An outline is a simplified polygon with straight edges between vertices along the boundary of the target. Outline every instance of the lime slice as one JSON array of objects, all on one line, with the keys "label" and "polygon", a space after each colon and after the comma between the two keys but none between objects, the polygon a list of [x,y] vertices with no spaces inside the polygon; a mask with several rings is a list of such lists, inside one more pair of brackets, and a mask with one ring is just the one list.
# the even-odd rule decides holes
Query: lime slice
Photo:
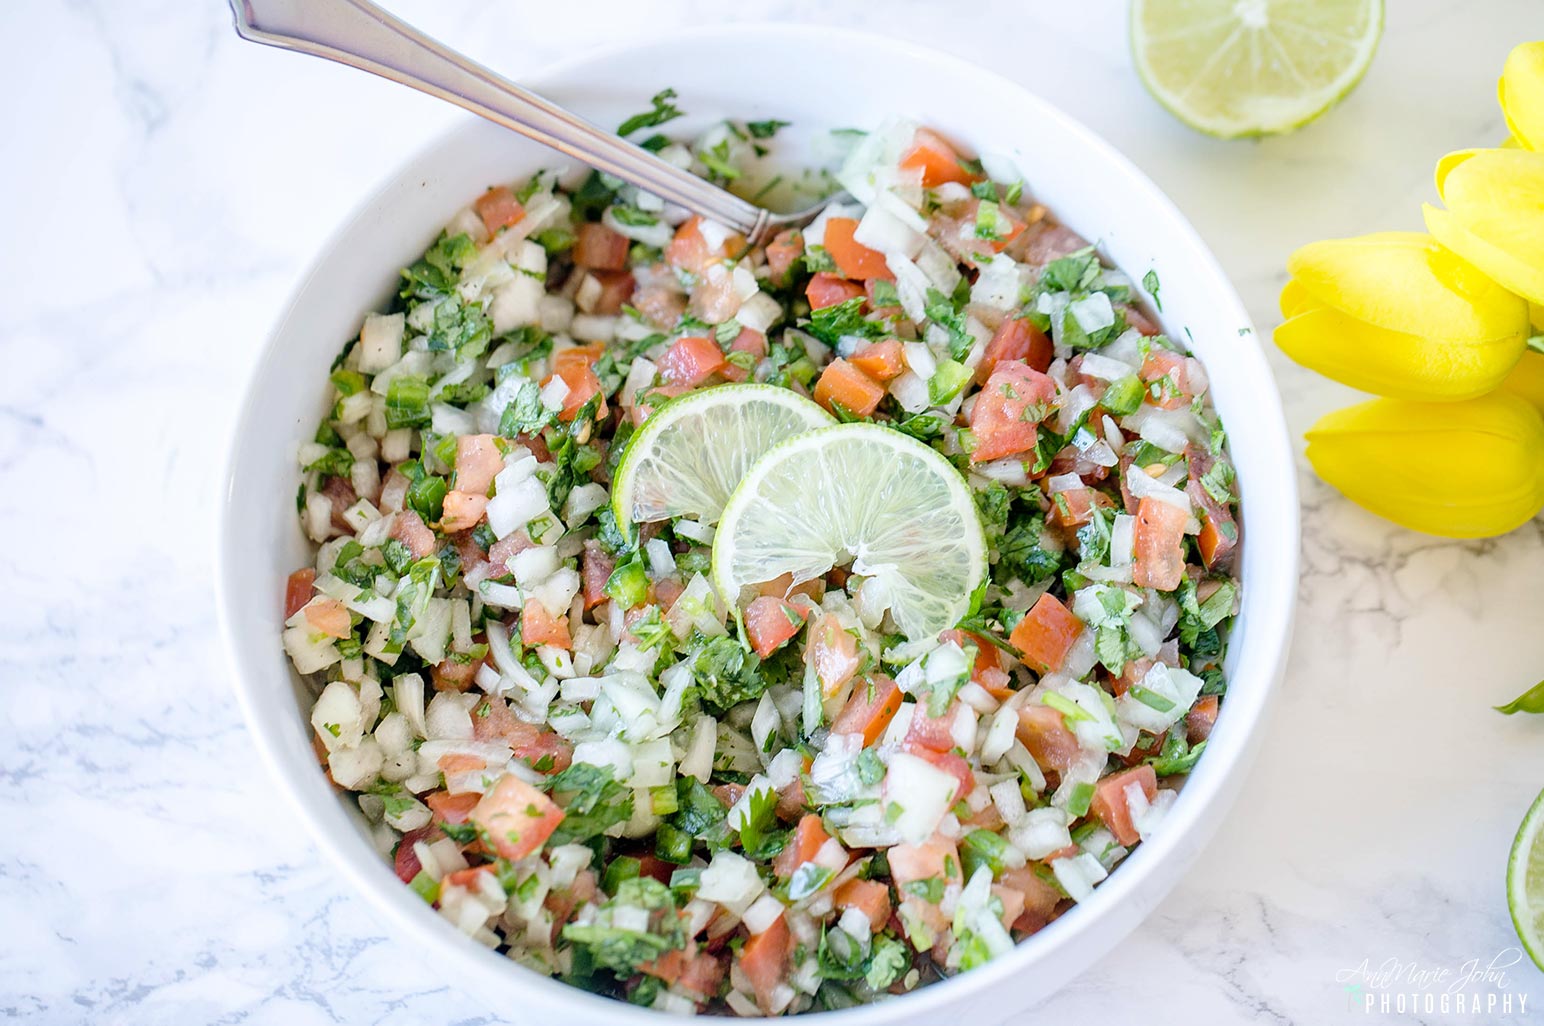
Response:
[{"label": "lime slice", "polygon": [[1537,966],[1544,970],[1544,792],[1535,800],[1520,827],[1510,853],[1507,871],[1508,905],[1514,925],[1523,946]]},{"label": "lime slice", "polygon": [[847,424],[811,432],[775,447],[751,468],[725,507],[712,550],[713,579],[721,594],[732,602],[746,585],[765,582],[790,572],[796,582],[811,579],[850,561],[854,573],[874,578],[898,626],[911,639],[922,639],[954,626],[967,611],[972,594],[985,578],[987,566],[984,534],[969,489],[958,471],[935,450],[894,430],[876,424]]},{"label": "lime slice", "polygon": [[1373,59],[1383,26],[1383,0],[1134,0],[1131,16],[1132,49],[1138,74],[1153,97],[1184,123],[1211,136],[1230,138],[1289,132],[1315,119],[1344,98],[1359,82]]},{"label": "lime slice", "polygon": [[612,510],[618,524],[650,522],[681,516],[693,516],[710,523],[717,519],[729,496],[751,465],[771,448],[791,437],[835,423],[832,417],[814,402],[792,391],[772,385],[744,383],[723,385],[695,392],[669,402],[653,414],[631,438],[619,464],[612,493]]}]

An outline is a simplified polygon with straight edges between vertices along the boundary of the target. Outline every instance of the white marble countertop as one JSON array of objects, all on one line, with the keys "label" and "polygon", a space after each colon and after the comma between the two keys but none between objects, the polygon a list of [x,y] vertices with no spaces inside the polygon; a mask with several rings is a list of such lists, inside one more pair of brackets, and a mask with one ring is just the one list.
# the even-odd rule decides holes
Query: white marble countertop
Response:
[{"label": "white marble countertop", "polygon": [[[490,1023],[503,1018],[428,973],[326,866],[260,768],[227,683],[212,610],[211,559],[218,472],[238,395],[273,317],[306,260],[359,194],[458,113],[374,79],[236,41],[223,3],[77,1],[1,5],[0,313],[0,577],[6,582],[0,638],[0,1017],[47,1023]],[[1364,515],[1304,473],[1304,579],[1290,671],[1244,797],[1187,879],[1134,936],[1022,1022],[1525,1022],[1544,1001],[1544,976],[1525,963],[1466,992],[1527,997],[1529,1014],[1366,1013],[1338,971],[1393,960],[1457,974],[1515,944],[1502,895],[1505,857],[1516,824],[1544,779],[1544,719],[1504,719],[1489,709],[1544,675],[1544,528],[1539,520],[1502,540],[1455,544],[1400,531]],[[722,12],[877,28],[959,53],[1026,83],[1115,142],[1173,196],[1218,253],[1264,332],[1273,326],[1286,254],[1308,239],[1418,225],[1435,158],[1447,149],[1494,143],[1503,133],[1493,82],[1511,44],[1544,35],[1539,0],[1393,0],[1381,54],[1360,90],[1321,123],[1286,139],[1228,144],[1200,138],[1172,121],[1144,94],[1128,63],[1123,4],[979,1],[957,16],[940,0],[589,3],[580,40],[563,23],[576,6],[405,0],[392,6],[450,43],[515,76],[587,45],[719,18]],[[1265,341],[1296,435],[1347,394],[1283,360]]]}]

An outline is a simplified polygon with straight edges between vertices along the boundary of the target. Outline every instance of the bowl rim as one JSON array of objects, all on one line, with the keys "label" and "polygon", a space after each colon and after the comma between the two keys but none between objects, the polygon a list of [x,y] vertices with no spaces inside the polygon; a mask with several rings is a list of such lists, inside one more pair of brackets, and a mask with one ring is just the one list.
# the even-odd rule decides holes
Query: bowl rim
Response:
[{"label": "bowl rim", "polygon": [[[1132,931],[1177,884],[1237,796],[1257,745],[1252,744],[1279,684],[1292,631],[1300,552],[1300,510],[1294,462],[1281,399],[1249,314],[1214,253],[1172,200],[1113,144],[1024,85],[947,52],[872,32],[799,21],[726,23],[653,32],[622,43],[592,48],[543,66],[520,79],[540,91],[552,80],[620,55],[685,40],[729,46],[796,46],[815,37],[838,37],[858,50],[936,68],[948,76],[1007,91],[1081,142],[1179,234],[1174,246],[1190,250],[1193,273],[1207,276],[1216,286],[1216,302],[1256,340],[1240,358],[1249,379],[1233,387],[1253,386],[1254,413],[1265,427],[1250,474],[1281,500],[1279,535],[1271,539],[1275,589],[1245,591],[1257,626],[1233,673],[1260,677],[1258,684],[1230,703],[1233,742],[1200,763],[1183,788],[1201,794],[1177,802],[1169,816],[1170,829],[1140,845],[1092,895],[1013,950],[969,971],[888,1000],[843,1010],[805,1012],[800,1019],[849,1025],[938,1012],[971,992],[989,990],[1041,959],[1044,953],[1105,926],[1105,919],[1172,859],[1181,863],[1128,927],[1085,948],[1094,950],[1079,969],[1051,988],[1064,986]],[[341,837],[312,805],[313,773],[291,764],[264,726],[258,708],[261,675],[238,658],[238,626],[232,619],[235,589],[229,570],[236,537],[232,491],[240,465],[240,438],[261,420],[259,386],[300,299],[321,269],[336,258],[342,240],[405,172],[450,146],[460,136],[485,126],[469,113],[454,121],[380,175],[326,237],[293,284],[250,369],[225,448],[214,558],[216,607],[222,645],[245,723],[263,762],[314,841],[338,871],[389,922],[395,942],[409,936],[424,939],[441,961],[454,960],[492,989],[543,991],[550,1002],[614,1022],[657,1024],[675,1016],[604,997],[525,968],[459,933],[399,882],[378,872],[384,864],[361,836]],[[470,987],[479,999],[488,990]]]}]

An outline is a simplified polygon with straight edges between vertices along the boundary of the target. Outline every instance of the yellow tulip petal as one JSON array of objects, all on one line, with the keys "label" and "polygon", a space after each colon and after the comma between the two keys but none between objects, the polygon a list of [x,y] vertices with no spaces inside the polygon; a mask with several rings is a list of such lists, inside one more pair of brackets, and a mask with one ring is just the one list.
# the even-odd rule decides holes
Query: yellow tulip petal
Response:
[{"label": "yellow tulip petal", "polygon": [[1326,415],[1307,433],[1307,457],[1322,479],[1371,512],[1412,529],[1449,537],[1486,537],[1506,533],[1533,518],[1544,505],[1544,417],[1517,396],[1500,392],[1459,403],[1423,403],[1381,398]]},{"label": "yellow tulip petal", "polygon": [[1288,260],[1288,270],[1299,285],[1319,303],[1381,328],[1425,337],[1465,340],[1506,339],[1519,331],[1527,312],[1521,301],[1424,233],[1391,232],[1312,243],[1297,250]]},{"label": "yellow tulip petal", "polygon": [[1536,303],[1530,303],[1530,322],[1532,327],[1539,332],[1544,332],[1544,305]]},{"label": "yellow tulip petal", "polygon": [[1436,186],[1439,196],[1443,194],[1448,174],[1466,161],[1485,151],[1479,148],[1472,148],[1463,150],[1449,152],[1439,159],[1435,171],[1435,178]]},{"label": "yellow tulip petal", "polygon": [[1320,306],[1302,285],[1290,278],[1283,288],[1279,300],[1280,307],[1283,318],[1291,318],[1310,309]]},{"label": "yellow tulip petal", "polygon": [[1501,286],[1533,303],[1544,304],[1544,264],[1530,264],[1476,234],[1449,212],[1423,203],[1423,213],[1427,228],[1442,244],[1481,270]]},{"label": "yellow tulip petal", "polygon": [[[1544,154],[1521,150],[1491,149],[1450,154],[1438,164],[1437,187],[1451,217],[1462,230],[1457,247],[1448,242],[1441,232],[1431,229],[1444,243],[1507,287],[1537,302],[1544,302]],[[1484,244],[1476,247],[1465,235]]]},{"label": "yellow tulip petal", "polygon": [[1370,325],[1331,308],[1318,307],[1294,315],[1274,331],[1275,342],[1293,361],[1359,390],[1410,400],[1451,401],[1473,398],[1497,388],[1515,365],[1526,343],[1521,331],[1505,339],[1480,342],[1456,342],[1423,338]]},{"label": "yellow tulip petal", "polygon": [[1506,391],[1522,397],[1544,413],[1544,354],[1532,351],[1524,352],[1522,358],[1501,387]]},{"label": "yellow tulip petal", "polygon": [[1502,76],[1498,84],[1498,96],[1510,132],[1522,145],[1531,150],[1544,150],[1544,41],[1520,44],[1512,50],[1504,66]]}]

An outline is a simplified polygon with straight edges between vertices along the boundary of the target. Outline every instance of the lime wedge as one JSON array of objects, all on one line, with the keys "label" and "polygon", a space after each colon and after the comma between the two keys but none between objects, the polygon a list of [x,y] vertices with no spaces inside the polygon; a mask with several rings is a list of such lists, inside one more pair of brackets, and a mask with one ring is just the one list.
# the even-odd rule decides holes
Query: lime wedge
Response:
[{"label": "lime wedge", "polygon": [[1383,29],[1384,0],[1133,0],[1131,19],[1132,48],[1138,75],[1155,99],[1184,123],[1211,136],[1226,138],[1282,133],[1301,127],[1333,107],[1358,84],[1371,62]]},{"label": "lime wedge", "polygon": [[1516,930],[1524,948],[1536,964],[1544,970],[1544,792],[1535,800],[1521,824],[1509,856],[1507,871],[1508,906]]},{"label": "lime wedge", "polygon": [[846,424],[801,435],[774,448],[752,467],[725,506],[711,554],[714,582],[726,600],[735,601],[743,587],[791,573],[796,582],[811,579],[850,561],[854,573],[875,579],[897,625],[911,639],[922,639],[954,626],[967,611],[974,591],[986,577],[986,541],[969,489],[958,471],[939,453],[910,437],[877,424]]},{"label": "lime wedge", "polygon": [[630,439],[618,468],[612,492],[612,511],[619,525],[652,521],[691,515],[709,523],[716,520],[729,496],[751,465],[775,445],[802,433],[834,424],[833,417],[812,401],[790,390],[770,385],[743,383],[709,388],[675,399],[656,411]]}]

